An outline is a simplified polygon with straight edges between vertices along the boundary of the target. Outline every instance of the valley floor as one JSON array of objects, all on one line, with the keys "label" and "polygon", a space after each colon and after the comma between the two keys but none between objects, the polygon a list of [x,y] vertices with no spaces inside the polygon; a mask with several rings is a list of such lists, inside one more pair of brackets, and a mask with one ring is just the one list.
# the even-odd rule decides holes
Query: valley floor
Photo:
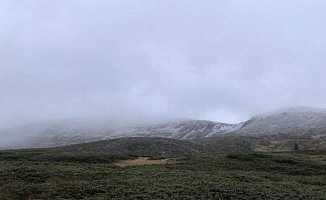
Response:
[{"label": "valley floor", "polygon": [[143,199],[181,199],[185,200],[190,199],[288,199],[326,199],[326,154],[313,152],[292,154],[285,153],[255,154],[198,154],[189,156],[179,157],[176,162],[166,163],[159,165],[115,166],[115,161],[107,159],[80,159],[66,157],[54,159],[38,156],[39,151],[12,151],[0,153],[0,199],[5,200],[26,199],[64,199],[68,200],[77,199],[102,200],[107,199],[124,199],[128,200]]}]

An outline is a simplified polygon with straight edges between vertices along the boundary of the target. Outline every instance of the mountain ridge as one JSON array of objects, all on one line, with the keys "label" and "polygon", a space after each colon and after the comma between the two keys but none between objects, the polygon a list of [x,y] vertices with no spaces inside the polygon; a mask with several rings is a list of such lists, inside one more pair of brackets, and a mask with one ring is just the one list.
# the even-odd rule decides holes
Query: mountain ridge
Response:
[{"label": "mountain ridge", "polygon": [[183,119],[145,125],[123,126],[115,127],[104,121],[100,123],[91,124],[92,122],[85,120],[75,120],[71,122],[70,120],[33,125],[21,127],[17,129],[12,129],[7,132],[3,132],[3,135],[8,135],[8,138],[19,138],[20,132],[28,133],[29,137],[21,140],[10,146],[4,143],[0,144],[2,148],[18,148],[41,147],[52,147],[106,140],[124,137],[159,137],[183,140],[194,140],[229,135],[253,136],[280,135],[285,137],[285,135],[294,136],[308,136],[315,139],[326,135],[326,110],[306,107],[290,107],[292,108],[281,109],[271,112],[257,115],[244,122],[233,124],[203,120]]}]

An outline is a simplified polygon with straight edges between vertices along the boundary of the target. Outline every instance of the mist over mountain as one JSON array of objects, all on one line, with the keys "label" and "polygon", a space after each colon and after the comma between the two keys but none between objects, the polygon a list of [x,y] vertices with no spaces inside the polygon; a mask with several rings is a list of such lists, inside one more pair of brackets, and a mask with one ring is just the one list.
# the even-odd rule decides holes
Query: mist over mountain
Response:
[{"label": "mist over mountain", "polygon": [[87,142],[101,140],[123,137],[162,137],[178,139],[196,139],[206,137],[210,137],[215,135],[227,133],[240,128],[241,124],[231,124],[202,120],[181,120],[179,119],[162,122],[143,122],[134,123],[116,124],[111,121],[78,120],[65,120],[26,125],[3,130],[0,133],[9,137],[4,140],[0,144],[3,147],[45,147],[60,146]]},{"label": "mist over mountain", "polygon": [[70,144],[81,143],[91,141],[100,140],[104,138],[117,137],[118,133],[118,130],[129,129],[132,127],[142,127],[160,123],[162,122],[154,119],[145,121],[140,119],[136,121],[127,119],[123,120],[119,119],[119,120],[106,117],[96,117],[92,118],[69,118],[57,120],[49,120],[30,123],[14,126],[7,128],[0,129],[0,135],[4,136],[0,141],[0,147],[39,147],[60,146]]},{"label": "mist over mountain", "polygon": [[203,120],[177,119],[166,121],[159,121],[131,123],[129,122],[121,123],[103,119],[69,119],[36,124],[32,124],[4,130],[0,133],[9,136],[3,140],[0,147],[5,148],[38,147],[49,147],[60,146],[125,137],[159,137],[186,140],[193,140],[231,135],[238,135],[251,137],[254,136],[273,136],[282,135],[289,138],[302,136],[313,138],[326,137],[326,113],[325,109],[312,108],[306,107],[292,107],[280,109],[274,111],[257,115],[244,122],[233,124]]}]

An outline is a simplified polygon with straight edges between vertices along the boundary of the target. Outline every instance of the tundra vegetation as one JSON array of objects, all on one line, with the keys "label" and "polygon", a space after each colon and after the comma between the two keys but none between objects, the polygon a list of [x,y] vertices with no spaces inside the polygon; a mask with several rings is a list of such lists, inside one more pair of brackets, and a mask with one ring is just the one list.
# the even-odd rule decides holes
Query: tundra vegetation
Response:
[{"label": "tundra vegetation", "polygon": [[[6,200],[23,199],[59,199],[63,200],[82,199],[98,200],[111,199],[149,199],[231,199],[326,199],[326,152],[319,151],[267,152],[262,153],[254,152],[234,152],[230,153],[207,150],[200,145],[189,142],[168,139],[150,138],[128,138],[112,141],[105,141],[59,148],[41,149],[9,150],[0,152],[0,199]],[[139,160],[143,163],[120,166],[116,164]]]}]

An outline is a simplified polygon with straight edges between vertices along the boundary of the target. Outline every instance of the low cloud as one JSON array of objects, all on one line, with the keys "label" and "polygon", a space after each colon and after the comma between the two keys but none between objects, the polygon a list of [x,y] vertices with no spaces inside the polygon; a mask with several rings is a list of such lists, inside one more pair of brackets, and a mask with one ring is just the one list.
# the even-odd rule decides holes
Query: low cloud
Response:
[{"label": "low cloud", "polygon": [[250,0],[246,1],[161,1],[126,0],[122,1],[85,1],[81,0],[44,2],[33,0],[29,1],[5,0],[0,2],[0,53],[1,57],[0,74],[0,127],[36,121],[80,117],[97,117],[101,116],[124,120],[168,119],[173,118],[198,118],[229,122],[246,120],[253,114],[287,106],[302,105],[317,107],[326,107],[325,51],[326,41],[326,29],[324,25],[326,2],[321,0],[312,1],[304,0],[292,0],[284,2]]}]

